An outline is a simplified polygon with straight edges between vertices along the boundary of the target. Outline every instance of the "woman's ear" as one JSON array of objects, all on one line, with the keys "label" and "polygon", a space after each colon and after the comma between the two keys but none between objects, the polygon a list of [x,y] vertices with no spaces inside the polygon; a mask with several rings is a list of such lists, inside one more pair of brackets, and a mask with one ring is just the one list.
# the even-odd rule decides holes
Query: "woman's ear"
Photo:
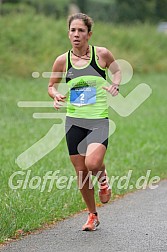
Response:
[{"label": "woman's ear", "polygon": [[91,30],[88,34],[88,35],[89,40],[92,35],[92,32]]}]

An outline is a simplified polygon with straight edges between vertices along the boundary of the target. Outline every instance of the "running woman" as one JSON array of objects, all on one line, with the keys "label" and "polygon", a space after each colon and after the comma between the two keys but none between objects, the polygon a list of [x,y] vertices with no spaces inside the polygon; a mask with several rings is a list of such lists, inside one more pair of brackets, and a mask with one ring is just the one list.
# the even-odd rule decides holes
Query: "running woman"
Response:
[{"label": "running woman", "polygon": [[[64,102],[67,101],[67,108],[65,129],[66,131],[66,140],[71,161],[75,169],[78,179],[78,185],[88,210],[88,217],[87,221],[82,228],[83,231],[94,231],[99,224],[99,220],[95,201],[93,185],[90,183],[92,175],[97,176],[99,185],[99,198],[102,203],[106,203],[110,200],[111,194],[111,189],[107,180],[107,175],[105,165],[103,161],[107,148],[108,140],[109,125],[107,103],[107,91],[113,96],[118,95],[121,75],[118,65],[117,65],[111,52],[107,48],[89,45],[89,40],[92,35],[92,28],[93,22],[91,18],[85,14],[81,13],[77,13],[68,18],[68,34],[72,47],[69,51],[57,57],[53,65],[52,71],[52,75],[49,82],[48,89],[49,96],[54,99],[54,106],[56,110],[60,109]],[[69,94],[67,97],[58,92],[58,85],[62,78],[59,73],[65,73],[66,82],[69,88]],[[112,81],[111,85],[106,85],[106,71],[108,68],[112,73]]]}]

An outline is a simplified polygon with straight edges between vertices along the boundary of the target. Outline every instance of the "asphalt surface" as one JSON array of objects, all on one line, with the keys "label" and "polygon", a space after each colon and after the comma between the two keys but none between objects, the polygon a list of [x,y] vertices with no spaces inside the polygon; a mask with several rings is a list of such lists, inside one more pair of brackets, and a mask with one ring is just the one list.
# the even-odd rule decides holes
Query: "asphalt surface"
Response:
[{"label": "asphalt surface", "polygon": [[60,222],[48,229],[36,234],[32,234],[22,239],[8,244],[3,247],[0,247],[0,251],[5,252],[69,252],[100,252],[104,251],[113,252],[119,251],[120,252],[144,252],[148,251],[163,252],[161,251],[167,252],[167,181],[160,181],[158,188],[153,190],[149,189],[137,191],[129,194],[108,204],[103,207],[98,208],[99,217],[100,221],[100,225],[96,231],[90,232],[81,231],[81,227],[85,222],[87,218],[87,213],[85,212],[76,215],[70,218]]}]

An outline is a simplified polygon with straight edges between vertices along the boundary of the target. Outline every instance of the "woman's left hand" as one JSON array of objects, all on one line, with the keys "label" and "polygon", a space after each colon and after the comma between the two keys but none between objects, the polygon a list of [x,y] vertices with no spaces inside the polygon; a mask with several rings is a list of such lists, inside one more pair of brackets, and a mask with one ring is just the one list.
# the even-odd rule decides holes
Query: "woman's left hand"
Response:
[{"label": "woman's left hand", "polygon": [[118,95],[119,91],[119,85],[115,84],[111,84],[109,87],[105,87],[104,85],[103,89],[104,89],[108,92],[113,96],[114,96]]}]

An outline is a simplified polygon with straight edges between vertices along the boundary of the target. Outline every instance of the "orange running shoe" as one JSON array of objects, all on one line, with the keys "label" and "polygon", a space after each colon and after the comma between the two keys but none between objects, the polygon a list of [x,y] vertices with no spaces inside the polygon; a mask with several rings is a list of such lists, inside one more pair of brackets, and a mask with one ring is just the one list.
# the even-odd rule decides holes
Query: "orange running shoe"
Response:
[{"label": "orange running shoe", "polygon": [[93,213],[89,213],[87,222],[83,225],[82,230],[85,231],[95,231],[97,226],[100,224],[99,219],[98,221],[98,216],[95,216],[97,215]]},{"label": "orange running shoe", "polygon": [[101,183],[99,183],[100,190],[99,191],[99,195],[100,201],[104,204],[108,202],[110,200],[111,196],[111,189],[107,181],[107,179],[106,179]]}]

